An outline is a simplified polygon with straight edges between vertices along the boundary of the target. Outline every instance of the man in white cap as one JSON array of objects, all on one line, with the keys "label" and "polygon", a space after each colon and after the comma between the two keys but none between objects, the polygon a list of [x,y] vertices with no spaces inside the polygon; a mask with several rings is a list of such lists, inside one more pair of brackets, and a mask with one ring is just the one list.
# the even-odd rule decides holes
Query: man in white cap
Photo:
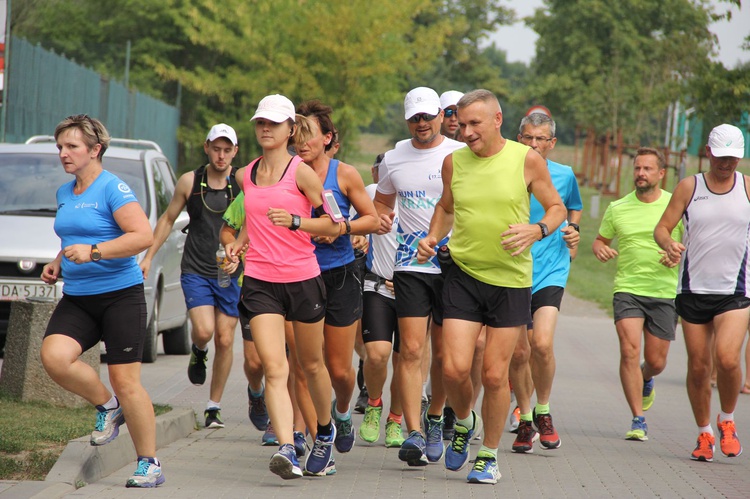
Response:
[{"label": "man in white cap", "polygon": [[[713,461],[715,438],[711,423],[711,393],[710,378],[713,361],[716,365],[720,407],[717,423],[721,451],[728,457],[738,457],[742,452],[734,421],[734,412],[742,383],[741,350],[748,323],[750,306],[750,270],[747,263],[750,250],[750,177],[735,171],[746,150],[742,130],[732,125],[723,124],[714,128],[709,135],[706,152],[710,165],[708,172],[683,179],[677,186],[671,199],[654,232],[655,241],[665,252],[665,265],[680,265],[675,307],[681,318],[688,357],[687,390],[699,434],[691,459],[699,461]],[[682,242],[673,240],[670,234],[681,218],[685,227]],[[715,341],[715,355],[712,360],[711,343]]]},{"label": "man in white cap", "polygon": [[442,194],[441,168],[445,156],[465,145],[440,134],[443,113],[438,95],[432,88],[418,87],[407,93],[404,101],[405,117],[412,138],[398,142],[394,148],[386,153],[380,165],[380,179],[374,201],[381,219],[380,235],[390,233],[396,202],[399,210],[398,245],[394,275],[395,302],[400,332],[400,359],[398,365],[403,411],[409,433],[399,452],[399,458],[412,466],[423,466],[441,459],[444,452],[442,437],[442,413],[445,395],[442,385],[442,376],[434,376],[432,380],[432,403],[425,414],[426,439],[421,430],[421,384],[413,381],[421,379],[421,364],[429,318],[432,317],[433,364],[442,360],[442,277],[439,263],[435,257],[424,263],[417,263],[417,242],[426,235],[435,206]]},{"label": "man in white cap", "polygon": [[440,99],[440,104],[444,114],[443,122],[441,126],[441,133],[447,137],[455,139],[456,137],[456,133],[459,129],[457,113],[457,104],[459,100],[464,94],[461,92],[453,90],[449,90],[441,94]]},{"label": "man in white cap", "polygon": [[140,264],[144,277],[148,275],[152,258],[171,233],[174,223],[181,211],[187,207],[190,222],[181,265],[181,283],[192,326],[192,351],[188,368],[188,378],[195,386],[205,383],[209,341],[214,340],[215,353],[209,400],[204,414],[206,428],[224,428],[220,415],[220,402],[232,364],[234,333],[238,318],[237,306],[240,290],[236,280],[242,270],[235,272],[228,287],[219,287],[217,276],[216,252],[219,247],[219,235],[223,222],[222,215],[240,191],[234,177],[235,171],[231,164],[238,150],[236,133],[231,126],[221,123],[211,128],[203,145],[209,163],[181,176],[177,183],[173,197],[165,212],[160,217],[154,230],[154,242]]}]

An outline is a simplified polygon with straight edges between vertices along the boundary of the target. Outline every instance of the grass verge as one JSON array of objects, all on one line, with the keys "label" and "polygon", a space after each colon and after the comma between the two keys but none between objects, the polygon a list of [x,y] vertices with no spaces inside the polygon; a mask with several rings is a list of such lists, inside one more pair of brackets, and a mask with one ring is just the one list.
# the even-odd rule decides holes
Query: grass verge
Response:
[{"label": "grass verge", "polygon": [[[43,480],[57,460],[69,441],[90,434],[96,419],[96,412],[94,408],[88,407],[74,409],[54,406],[43,402],[22,402],[0,394],[0,480]],[[159,415],[170,411],[172,407],[161,405],[154,405],[155,413]]]}]

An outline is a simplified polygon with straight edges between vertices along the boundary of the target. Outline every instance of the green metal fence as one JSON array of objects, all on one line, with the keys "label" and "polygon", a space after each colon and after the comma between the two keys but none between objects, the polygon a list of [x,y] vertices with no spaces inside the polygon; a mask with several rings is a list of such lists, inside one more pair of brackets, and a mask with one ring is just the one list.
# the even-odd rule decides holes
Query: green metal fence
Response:
[{"label": "green metal fence", "polygon": [[53,133],[55,127],[64,117],[74,114],[84,113],[100,119],[113,137],[153,140],[160,145],[177,172],[178,150],[177,137],[180,115],[179,109],[146,95],[129,90],[120,83],[106,78],[90,69],[81,66],[61,56],[16,37],[11,37],[7,64],[5,71],[7,87],[5,142],[23,142],[32,135],[48,135]]}]

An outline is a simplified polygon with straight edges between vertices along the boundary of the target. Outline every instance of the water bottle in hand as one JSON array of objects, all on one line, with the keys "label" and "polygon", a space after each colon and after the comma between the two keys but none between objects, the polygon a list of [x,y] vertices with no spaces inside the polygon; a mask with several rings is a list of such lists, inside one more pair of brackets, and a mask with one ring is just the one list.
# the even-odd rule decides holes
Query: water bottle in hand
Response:
[{"label": "water bottle in hand", "polygon": [[224,270],[224,266],[226,262],[226,255],[224,247],[220,245],[216,253],[217,273],[218,285],[223,288],[229,287],[231,282],[231,276]]}]

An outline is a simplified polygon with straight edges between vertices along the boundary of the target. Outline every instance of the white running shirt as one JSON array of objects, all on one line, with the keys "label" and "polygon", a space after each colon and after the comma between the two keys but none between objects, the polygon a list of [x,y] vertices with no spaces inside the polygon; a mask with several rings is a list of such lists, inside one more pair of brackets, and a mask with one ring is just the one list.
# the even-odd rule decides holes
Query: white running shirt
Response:
[{"label": "white running shirt", "polygon": [[[397,194],[396,203],[399,211],[398,248],[396,256],[395,271],[410,271],[434,274],[439,274],[441,270],[435,256],[422,265],[417,262],[417,242],[427,235],[434,209],[442,194],[442,182],[441,171],[444,158],[455,150],[466,145],[443,136],[442,142],[437,147],[426,149],[418,149],[413,146],[411,139],[402,140],[391,150],[386,153],[379,167],[381,177],[376,190],[386,195]],[[447,238],[439,243],[445,244]]]}]

